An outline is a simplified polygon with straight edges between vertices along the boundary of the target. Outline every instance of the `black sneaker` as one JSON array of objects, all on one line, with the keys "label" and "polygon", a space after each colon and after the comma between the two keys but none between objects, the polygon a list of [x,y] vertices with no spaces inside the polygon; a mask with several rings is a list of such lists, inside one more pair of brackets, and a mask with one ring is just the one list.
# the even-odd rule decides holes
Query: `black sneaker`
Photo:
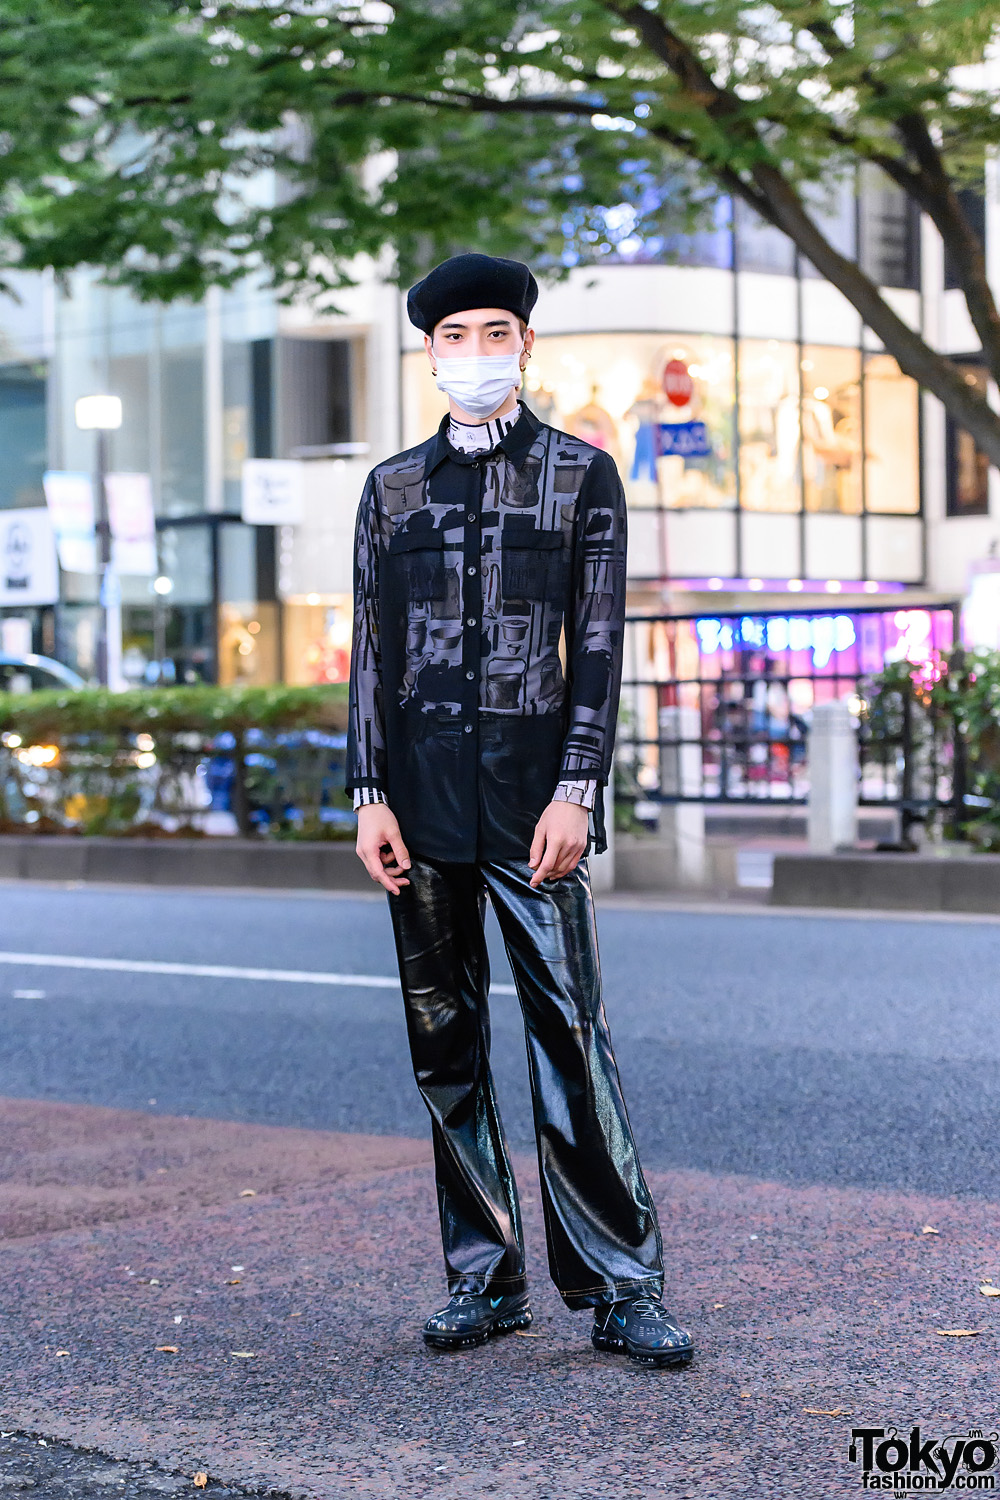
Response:
[{"label": "black sneaker", "polygon": [[692,1335],[680,1326],[659,1300],[648,1294],[595,1308],[595,1321],[592,1333],[593,1346],[600,1350],[625,1353],[635,1362],[660,1367],[685,1365],[691,1361],[694,1351]]},{"label": "black sneaker", "polygon": [[533,1320],[527,1290],[512,1294],[472,1293],[468,1292],[453,1294],[447,1306],[427,1319],[423,1332],[424,1342],[433,1347],[447,1350],[482,1345],[492,1336],[520,1328],[527,1328]]}]

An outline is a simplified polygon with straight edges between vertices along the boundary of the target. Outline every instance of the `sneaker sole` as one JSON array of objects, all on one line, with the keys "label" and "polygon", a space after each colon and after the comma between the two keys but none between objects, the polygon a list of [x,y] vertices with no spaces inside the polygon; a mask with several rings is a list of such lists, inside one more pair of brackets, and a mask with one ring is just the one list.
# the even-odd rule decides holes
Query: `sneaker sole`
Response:
[{"label": "sneaker sole", "polygon": [[592,1335],[593,1346],[599,1351],[625,1354],[635,1363],[658,1368],[681,1367],[690,1363],[694,1354],[693,1346],[680,1349],[675,1348],[658,1351],[639,1351],[630,1346],[624,1338],[606,1334],[593,1330]]},{"label": "sneaker sole", "polygon": [[423,1334],[424,1342],[430,1347],[447,1351],[481,1346],[494,1336],[528,1327],[534,1319],[530,1310],[524,1310],[494,1321],[484,1328],[461,1334],[451,1335],[424,1329]]}]

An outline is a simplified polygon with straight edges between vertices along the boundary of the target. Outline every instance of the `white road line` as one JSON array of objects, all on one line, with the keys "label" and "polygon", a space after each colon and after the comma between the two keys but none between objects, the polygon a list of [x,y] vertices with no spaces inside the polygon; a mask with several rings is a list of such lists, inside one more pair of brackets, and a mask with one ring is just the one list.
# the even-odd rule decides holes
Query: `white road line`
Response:
[{"label": "white road line", "polygon": [[[0,952],[0,964],[18,967],[23,966],[76,969],[211,978],[336,986],[399,989],[398,977],[276,969],[251,968],[220,965],[205,965],[79,956]],[[495,993],[515,994],[513,985],[493,984],[490,989]]]}]

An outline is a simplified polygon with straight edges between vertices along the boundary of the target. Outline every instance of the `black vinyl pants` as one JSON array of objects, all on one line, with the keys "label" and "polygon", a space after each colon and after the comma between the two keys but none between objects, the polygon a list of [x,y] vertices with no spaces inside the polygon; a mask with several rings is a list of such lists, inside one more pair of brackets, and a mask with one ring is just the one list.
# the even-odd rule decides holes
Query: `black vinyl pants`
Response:
[{"label": "black vinyl pants", "polygon": [[413,856],[407,885],[389,898],[415,1077],[431,1116],[438,1198],[449,1292],[518,1291],[527,1285],[519,1204],[490,1068],[489,969],[484,927],[487,891],[502,932],[524,1018],[550,1272],[567,1306],[581,1309],[644,1291],[662,1293],[662,1249],[655,1209],[639,1164],[620,1084],[603,1004],[591,887],[585,858],[570,874],[531,890],[532,871],[526,860],[459,864]]}]

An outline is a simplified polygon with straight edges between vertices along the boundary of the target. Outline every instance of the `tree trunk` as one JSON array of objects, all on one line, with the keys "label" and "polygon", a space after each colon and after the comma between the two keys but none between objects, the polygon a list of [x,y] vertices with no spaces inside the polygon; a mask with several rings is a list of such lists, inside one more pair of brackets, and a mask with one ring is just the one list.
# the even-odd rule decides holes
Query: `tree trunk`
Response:
[{"label": "tree trunk", "polygon": [[1000,467],[1000,417],[967,381],[954,363],[931,348],[919,333],[909,327],[890,307],[875,284],[856,263],[840,255],[813,224],[794,191],[774,168],[759,165],[752,174],[759,191],[767,197],[775,224],[785,232],[822,275],[846,297],[896,360],[902,371],[938,398],[959,425],[968,431],[993,464]]}]

